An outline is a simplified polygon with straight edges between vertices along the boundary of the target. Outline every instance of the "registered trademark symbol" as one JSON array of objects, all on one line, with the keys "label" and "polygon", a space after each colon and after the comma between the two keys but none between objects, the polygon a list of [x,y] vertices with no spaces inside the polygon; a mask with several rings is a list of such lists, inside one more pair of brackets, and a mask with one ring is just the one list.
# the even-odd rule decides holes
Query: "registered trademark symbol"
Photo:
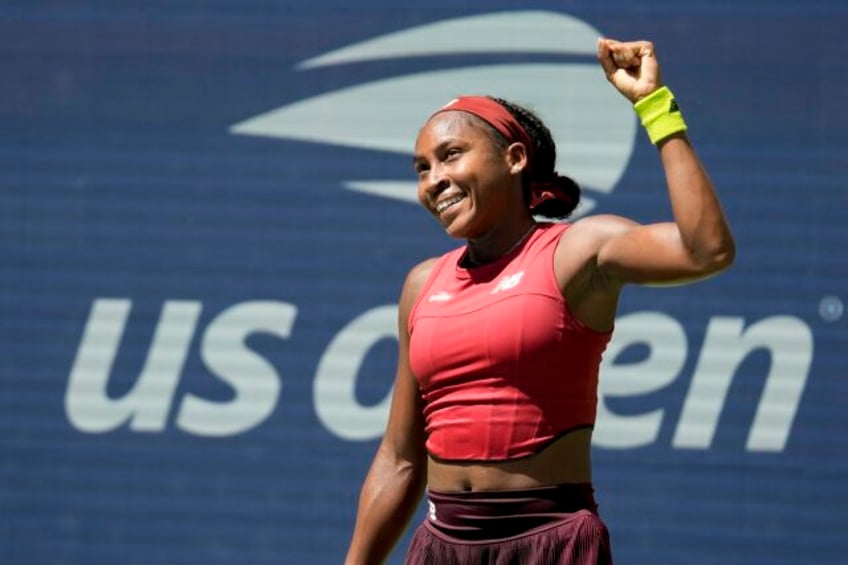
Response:
[{"label": "registered trademark symbol", "polygon": [[843,302],[839,297],[832,295],[827,295],[820,300],[819,307],[819,314],[824,321],[831,322],[835,322],[842,318],[844,311],[844,306]]}]

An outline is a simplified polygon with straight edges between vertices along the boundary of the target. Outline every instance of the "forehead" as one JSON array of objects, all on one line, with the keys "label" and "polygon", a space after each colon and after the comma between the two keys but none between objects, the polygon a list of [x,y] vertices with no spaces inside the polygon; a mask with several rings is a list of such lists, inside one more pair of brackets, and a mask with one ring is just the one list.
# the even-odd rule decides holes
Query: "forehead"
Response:
[{"label": "forehead", "polygon": [[417,153],[429,147],[434,147],[449,139],[457,139],[470,140],[480,138],[489,138],[489,129],[484,121],[476,116],[462,111],[445,111],[432,116],[424,125],[420,131],[416,143],[416,149]]}]

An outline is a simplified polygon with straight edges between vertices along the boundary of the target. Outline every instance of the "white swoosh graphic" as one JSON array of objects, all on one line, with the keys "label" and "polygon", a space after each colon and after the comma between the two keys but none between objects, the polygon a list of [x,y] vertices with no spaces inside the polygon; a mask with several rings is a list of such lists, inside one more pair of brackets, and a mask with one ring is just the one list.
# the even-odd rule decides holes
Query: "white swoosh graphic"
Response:
[{"label": "white swoosh graphic", "polygon": [[452,19],[386,35],[339,49],[302,62],[297,67],[303,69],[380,59],[461,53],[512,53],[519,52],[561,54],[594,55],[596,51],[596,41],[600,34],[595,28],[576,18],[561,13],[542,11],[520,11],[489,14]]},{"label": "white swoosh graphic", "polygon": [[[558,144],[558,170],[575,178],[586,190],[610,193],[623,174],[632,153],[637,124],[629,104],[610,87],[597,64],[571,63],[547,64],[501,64],[440,70],[390,78],[315,96],[254,117],[230,127],[232,133],[341,145],[410,155],[418,131],[432,111],[459,94],[491,94],[518,102],[536,111],[548,125]],[[338,49],[299,63],[300,69],[404,57],[469,53],[541,53],[578,56],[594,56],[599,32],[589,24],[568,15],[543,11],[521,11],[489,14],[447,20],[392,33]],[[411,180],[377,179],[343,181],[346,189],[409,202],[417,202],[416,183]],[[596,202],[584,194],[574,215],[586,214]]]},{"label": "white swoosh graphic", "polygon": [[[411,155],[416,134],[432,111],[459,94],[493,94],[522,103],[532,94],[532,106],[547,124],[558,143],[558,170],[577,179],[582,186],[606,193],[611,191],[623,173],[632,151],[637,124],[630,104],[609,85],[597,64],[536,64],[494,65],[427,72],[373,82],[324,94],[268,112],[232,126],[233,133],[343,145]],[[374,187],[373,194],[382,189]]]}]

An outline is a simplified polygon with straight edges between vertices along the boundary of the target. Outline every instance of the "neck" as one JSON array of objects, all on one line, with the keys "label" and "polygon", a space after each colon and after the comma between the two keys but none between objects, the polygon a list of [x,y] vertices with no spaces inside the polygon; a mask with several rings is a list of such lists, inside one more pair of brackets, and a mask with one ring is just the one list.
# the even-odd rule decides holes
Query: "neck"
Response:
[{"label": "neck", "polygon": [[490,233],[478,238],[468,239],[468,249],[467,260],[473,266],[480,266],[494,261],[510,253],[525,241],[537,225],[531,216],[526,222],[517,223],[516,226],[498,233]]}]

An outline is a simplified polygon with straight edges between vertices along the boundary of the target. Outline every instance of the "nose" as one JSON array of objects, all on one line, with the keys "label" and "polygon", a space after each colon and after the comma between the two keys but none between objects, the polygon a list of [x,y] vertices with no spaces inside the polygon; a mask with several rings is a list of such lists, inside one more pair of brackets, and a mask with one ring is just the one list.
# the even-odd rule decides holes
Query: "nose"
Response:
[{"label": "nose", "polygon": [[450,186],[450,179],[447,174],[445,167],[440,164],[436,164],[428,170],[426,174],[422,176],[420,183],[420,188],[429,201],[434,201],[439,194]]}]

